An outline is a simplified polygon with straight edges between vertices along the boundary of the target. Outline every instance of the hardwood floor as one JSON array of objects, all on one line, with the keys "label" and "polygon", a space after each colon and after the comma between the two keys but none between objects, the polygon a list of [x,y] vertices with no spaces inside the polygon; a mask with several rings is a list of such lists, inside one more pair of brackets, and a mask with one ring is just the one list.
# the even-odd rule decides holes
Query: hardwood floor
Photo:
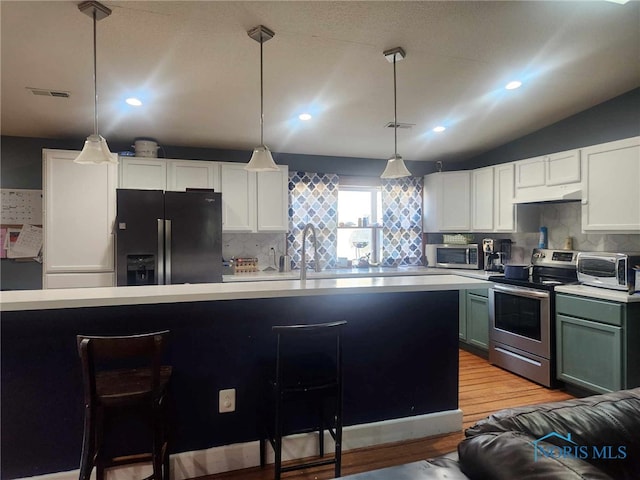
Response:
[{"label": "hardwood floor", "polygon": [[[550,390],[491,365],[485,360],[461,349],[459,354],[460,362],[459,405],[463,412],[463,429],[468,428],[479,420],[500,409],[574,398],[569,394],[560,390]],[[361,472],[430,458],[453,451],[464,436],[462,432],[457,432],[440,436],[351,450],[343,453],[342,460],[342,476]],[[258,467],[199,477],[199,480],[273,480],[273,466],[262,469]],[[283,474],[282,480],[324,480],[333,478],[333,468],[329,466]]]}]

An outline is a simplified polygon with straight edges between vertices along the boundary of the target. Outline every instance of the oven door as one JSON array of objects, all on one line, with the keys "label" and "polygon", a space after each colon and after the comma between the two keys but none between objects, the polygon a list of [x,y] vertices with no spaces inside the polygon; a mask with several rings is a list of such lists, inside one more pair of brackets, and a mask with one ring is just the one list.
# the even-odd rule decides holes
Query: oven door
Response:
[{"label": "oven door", "polygon": [[508,285],[495,284],[489,291],[490,338],[494,341],[547,359],[551,359],[551,301],[549,292],[522,287],[516,287]]}]

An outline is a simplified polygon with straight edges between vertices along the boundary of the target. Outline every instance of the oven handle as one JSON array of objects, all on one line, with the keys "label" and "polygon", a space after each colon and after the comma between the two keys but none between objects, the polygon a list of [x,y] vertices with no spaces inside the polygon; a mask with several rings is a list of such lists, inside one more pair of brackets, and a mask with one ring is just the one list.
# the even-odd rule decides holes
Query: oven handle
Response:
[{"label": "oven handle", "polygon": [[549,293],[541,291],[535,291],[527,289],[527,290],[516,287],[512,287],[508,286],[494,284],[493,289],[500,292],[512,294],[519,296],[537,299],[545,298],[549,298]]}]

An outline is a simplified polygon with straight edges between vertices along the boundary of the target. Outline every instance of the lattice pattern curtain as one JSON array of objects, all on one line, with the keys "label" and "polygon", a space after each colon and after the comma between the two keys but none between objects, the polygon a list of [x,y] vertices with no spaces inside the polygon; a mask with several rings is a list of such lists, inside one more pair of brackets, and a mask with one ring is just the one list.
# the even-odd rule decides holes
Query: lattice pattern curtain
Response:
[{"label": "lattice pattern curtain", "polygon": [[[335,174],[327,174],[307,172],[290,172],[289,179],[290,210],[289,214],[290,224],[287,239],[288,253],[292,256],[293,268],[300,268],[301,264],[302,232],[306,224],[310,223],[314,225],[318,234],[318,254],[321,268],[335,268],[337,256],[338,192],[339,177]],[[307,263],[311,268],[313,265],[313,250],[312,243],[308,239],[307,248]]]},{"label": "lattice pattern curtain", "polygon": [[383,235],[383,265],[387,266],[404,265],[422,265],[422,177],[408,177],[397,179],[382,180]]}]

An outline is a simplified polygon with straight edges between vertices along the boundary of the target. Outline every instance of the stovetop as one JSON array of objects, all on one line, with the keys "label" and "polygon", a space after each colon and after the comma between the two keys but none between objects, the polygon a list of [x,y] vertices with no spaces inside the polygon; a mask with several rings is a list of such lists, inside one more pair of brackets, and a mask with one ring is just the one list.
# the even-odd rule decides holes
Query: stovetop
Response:
[{"label": "stovetop", "polygon": [[531,257],[532,273],[528,279],[524,280],[509,279],[502,276],[489,276],[488,280],[497,283],[549,291],[553,291],[556,286],[578,284],[576,268],[577,251],[572,251],[541,249],[534,249]]}]

